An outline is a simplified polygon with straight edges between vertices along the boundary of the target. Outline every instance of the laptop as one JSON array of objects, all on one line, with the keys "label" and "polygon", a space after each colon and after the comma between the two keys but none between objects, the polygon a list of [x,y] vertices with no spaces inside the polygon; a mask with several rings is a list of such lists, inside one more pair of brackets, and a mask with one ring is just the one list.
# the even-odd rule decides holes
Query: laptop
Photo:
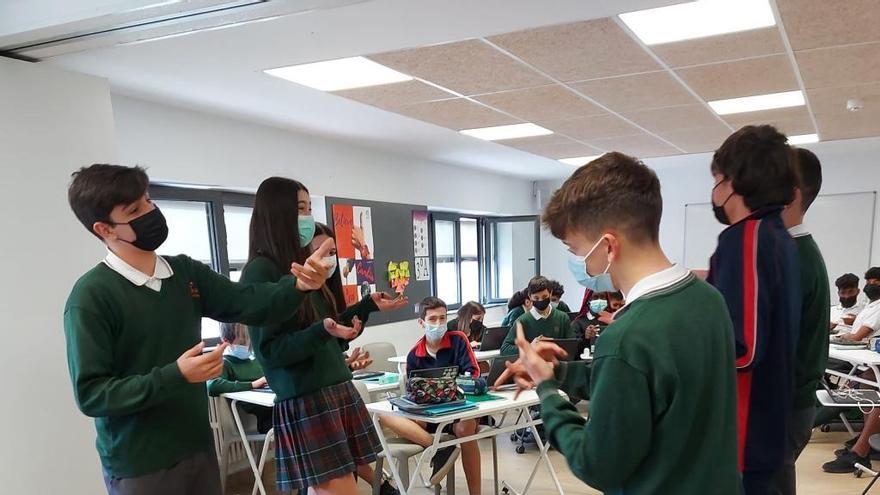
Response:
[{"label": "laptop", "polygon": [[[506,362],[515,360],[517,356],[499,356],[492,360],[490,370],[487,376],[487,383],[490,388],[494,386],[495,382],[506,369]],[[501,391],[515,389],[516,387],[515,383],[512,380],[510,383],[502,385],[493,390]]]},{"label": "laptop", "polygon": [[379,377],[384,375],[384,372],[378,371],[373,371],[359,370],[352,373],[354,380],[367,380],[367,379]]},{"label": "laptop", "polygon": [[580,358],[579,346],[582,341],[580,339],[574,338],[572,339],[552,339],[551,342],[557,345],[567,352],[567,356],[566,361],[572,361],[579,360]]},{"label": "laptop", "polygon": [[823,387],[836,404],[856,406],[880,406],[880,394],[877,390],[863,389],[839,389],[831,390],[823,378],[821,381]]},{"label": "laptop", "polygon": [[492,328],[485,328],[481,341],[480,351],[490,351],[499,350],[504,340],[509,332],[509,327],[490,327]]},{"label": "laptop", "polygon": [[458,366],[450,366],[448,367],[432,368],[428,369],[414,370],[409,373],[409,378],[447,378],[456,379],[458,376]]}]

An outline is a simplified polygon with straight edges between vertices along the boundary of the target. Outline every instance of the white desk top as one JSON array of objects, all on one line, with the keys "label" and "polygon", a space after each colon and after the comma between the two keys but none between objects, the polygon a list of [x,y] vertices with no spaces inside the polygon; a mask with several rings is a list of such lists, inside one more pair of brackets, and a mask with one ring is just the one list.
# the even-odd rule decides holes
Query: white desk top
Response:
[{"label": "white desk top", "polygon": [[[249,391],[243,392],[238,392],[223,394],[223,396],[229,399],[269,407],[273,407],[276,395],[271,392]],[[400,386],[399,381],[388,384],[380,384],[366,380],[361,380],[366,386],[369,393],[377,393],[397,390]]]},{"label": "white desk top", "polygon": [[880,353],[865,349],[841,349],[831,346],[829,350],[829,357],[854,364],[876,365],[880,365]]},{"label": "white desk top", "polygon": [[388,400],[367,404],[368,411],[372,414],[376,414],[400,416],[424,422],[437,424],[482,417],[487,415],[498,414],[508,410],[536,405],[540,402],[536,390],[523,391],[516,400],[513,399],[514,391],[489,392],[505,398],[502,399],[477,403],[476,409],[471,409],[452,414],[440,416],[426,416],[407,413],[392,407]]},{"label": "white desk top", "polygon": [[[474,351],[474,355],[478,362],[481,361],[488,361],[500,356],[500,350],[494,350],[490,351]],[[393,357],[388,359],[389,362],[400,364],[401,363],[406,363],[407,355]]]}]

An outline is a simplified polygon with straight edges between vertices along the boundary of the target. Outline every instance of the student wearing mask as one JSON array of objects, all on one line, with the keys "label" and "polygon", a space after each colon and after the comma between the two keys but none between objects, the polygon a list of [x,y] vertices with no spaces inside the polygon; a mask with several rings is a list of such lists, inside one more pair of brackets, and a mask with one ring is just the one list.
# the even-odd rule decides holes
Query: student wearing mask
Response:
[{"label": "student wearing mask", "polygon": [[[517,339],[520,359],[510,365],[497,383],[501,385],[512,376],[520,387],[537,386],[545,432],[552,446],[565,457],[574,475],[603,493],[740,495],[741,487],[736,458],[736,399],[732,326],[723,300],[718,292],[683,268],[671,263],[660,248],[659,235],[662,201],[658,176],[641,162],[620,153],[611,152],[578,169],[551,198],[542,215],[543,223],[568,247],[577,263],[572,267],[589,286],[607,290],[616,286],[627,295],[627,304],[615,314],[614,323],[598,342],[591,367],[584,361],[562,362],[563,351],[547,341],[529,344],[521,327]],[[590,385],[590,414],[587,420],[558,390],[581,397],[586,385]]]},{"label": "student wearing mask", "polygon": [[855,274],[847,273],[837,278],[835,284],[838,294],[839,304],[831,307],[830,314],[830,328],[835,331],[840,325],[849,326],[853,324],[856,317],[863,309],[864,305],[859,299],[860,292],[859,287],[859,279]]},{"label": "student wearing mask", "polygon": [[478,344],[482,339],[483,332],[485,329],[483,322],[486,312],[485,306],[475,301],[470,301],[461,306],[457,313],[457,317],[451,320],[447,324],[447,329],[460,331],[469,337],[472,345]]},{"label": "student wearing mask", "polygon": [[281,266],[274,284],[235,284],[205,265],[186,256],[157,256],[156,251],[168,237],[167,221],[148,193],[149,180],[143,168],[96,164],[75,172],[67,194],[70,207],[82,225],[108,247],[105,259],[77,280],[64,307],[64,325],[68,362],[76,403],[83,413],[96,419],[97,441],[107,492],[112,495],[159,493],[166,495],[217,495],[221,492],[219,472],[208,415],[208,398],[204,382],[221,374],[226,343],[205,354],[201,340],[201,318],[208,317],[225,323],[272,324],[294,316],[302,304],[306,293],[322,285],[328,269],[321,261],[321,254]]},{"label": "student wearing mask", "polygon": [[353,377],[342,353],[348,342],[359,334],[370,313],[374,311],[397,309],[402,306],[375,293],[348,309],[342,306],[336,294],[328,294],[326,281],[333,277],[338,264],[331,254],[336,245],[330,237],[310,256],[308,247],[315,234],[316,226],[311,213],[311,200],[305,185],[290,179],[274,177],[262,181],[257,191],[250,227],[249,259],[242,272],[241,281],[251,283],[273,282],[279,277],[281,268],[309,257],[320,257],[322,265],[329,268],[320,285],[308,293],[299,310],[293,317],[274,325],[248,327],[255,353],[277,398],[273,412],[275,437],[276,485],[280,491],[309,489],[318,494],[354,495],[357,491],[353,473],[363,466],[374,462],[380,445],[364,404],[351,381]]},{"label": "student wearing mask", "polygon": [[500,352],[504,356],[517,354],[517,348],[515,343],[517,328],[521,328],[529,341],[539,338],[558,339],[575,338],[568,315],[550,306],[551,282],[546,278],[539,276],[531,279],[527,289],[532,306],[528,313],[521,316],[511,328],[501,347]]},{"label": "student wearing mask", "polygon": [[865,274],[865,283],[867,284],[880,285],[880,267],[871,267]]},{"label": "student wearing mask", "polygon": [[[419,370],[457,366],[459,375],[479,373],[478,364],[472,350],[467,337],[461,332],[456,330],[447,330],[447,308],[445,303],[437,298],[429,297],[420,302],[420,313],[419,326],[424,330],[424,335],[407,355],[407,374]],[[380,423],[385,427],[389,428],[401,437],[427,448],[433,444],[433,435],[436,431],[436,424],[429,424],[397,416],[381,416]],[[479,449],[477,440],[461,444],[461,457],[470,495],[479,495],[481,491],[481,469]],[[438,485],[453,467],[459,452],[458,447],[452,446],[437,450],[431,462],[432,470],[431,484]],[[451,425],[452,433],[457,437],[473,435],[479,424],[476,419],[456,422]]]},{"label": "student wearing mask", "polygon": [[[220,334],[221,342],[228,344],[223,356],[223,369],[220,376],[207,382],[208,394],[213,397],[217,397],[223,394],[265,388],[267,384],[262,368],[254,358],[246,325],[234,323],[221,323],[220,328]],[[241,403],[239,407],[256,418],[259,432],[265,434],[272,428],[272,410],[266,407],[245,403]]]},{"label": "student wearing mask", "polygon": [[801,308],[800,323],[794,356],[795,360],[793,371],[794,383],[794,392],[791,411],[788,419],[784,463],[773,483],[776,494],[795,494],[797,490],[795,463],[810,439],[816,412],[816,391],[827,367],[829,350],[827,322],[830,318],[828,276],[823,257],[816,243],[804,224],[804,216],[820,192],[822,180],[821,163],[810,150],[793,148],[790,156],[797,180],[793,201],[784,208],[782,215],[783,222],[796,244],[800,269]]},{"label": "student wearing mask", "polygon": [[799,331],[802,297],[797,245],[785,227],[781,215],[782,209],[794,199],[796,183],[795,171],[790,162],[786,137],[771,126],[744,126],[727,138],[713,156],[711,170],[715,184],[710,192],[714,213],[719,222],[729,226],[718,236],[718,245],[712,257],[707,281],[718,289],[724,297],[733,322],[736,351],[739,461],[746,495],[772,494],[774,480],[784,464],[788,426],[794,395],[794,354]]},{"label": "student wearing mask", "polygon": [[501,326],[508,327],[512,326],[520,316],[521,316],[531,309],[531,302],[528,296],[528,289],[524,289],[516,292],[510,299],[508,303],[508,313],[502,321]]},{"label": "student wearing mask", "polygon": [[860,341],[880,335],[880,285],[876,284],[868,284],[864,286],[863,292],[869,301],[869,302],[861,312],[856,317],[853,324],[851,333],[841,335],[840,338],[852,341]]},{"label": "student wearing mask", "polygon": [[551,305],[553,308],[568,314],[568,313],[572,313],[570,307],[563,301],[561,299],[565,292],[564,286],[557,281],[551,279]]}]

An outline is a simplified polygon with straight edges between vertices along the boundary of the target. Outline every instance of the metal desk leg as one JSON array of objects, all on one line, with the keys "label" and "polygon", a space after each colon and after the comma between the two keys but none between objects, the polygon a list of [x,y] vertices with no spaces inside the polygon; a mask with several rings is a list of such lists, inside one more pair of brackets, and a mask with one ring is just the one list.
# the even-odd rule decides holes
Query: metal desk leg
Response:
[{"label": "metal desk leg", "polygon": [[373,424],[378,436],[387,462],[392,474],[401,495],[405,495],[409,492],[410,484],[404,485],[400,475],[400,466],[398,466],[396,461],[391,455],[391,451],[390,449],[379,419],[379,414],[374,413],[372,416]]},{"label": "metal desk leg", "polygon": [[249,443],[247,440],[247,435],[244,429],[237,406],[238,402],[237,400],[233,400],[231,404],[232,413],[245,451],[252,471],[255,477],[255,481],[261,495],[266,495],[266,491],[262,481],[261,474],[259,470]]}]

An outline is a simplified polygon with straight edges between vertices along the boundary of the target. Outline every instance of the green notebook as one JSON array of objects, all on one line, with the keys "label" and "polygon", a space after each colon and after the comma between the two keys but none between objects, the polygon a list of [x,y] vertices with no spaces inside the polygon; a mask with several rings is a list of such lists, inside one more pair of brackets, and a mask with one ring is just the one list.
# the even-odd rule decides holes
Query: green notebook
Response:
[{"label": "green notebook", "polygon": [[426,408],[421,413],[428,416],[439,416],[453,414],[459,412],[477,408],[475,404],[465,402],[467,403],[461,404],[439,405]]},{"label": "green notebook", "polygon": [[504,397],[499,396],[491,394],[485,394],[481,395],[466,395],[466,401],[469,403],[477,403],[498,400],[504,399]]}]

